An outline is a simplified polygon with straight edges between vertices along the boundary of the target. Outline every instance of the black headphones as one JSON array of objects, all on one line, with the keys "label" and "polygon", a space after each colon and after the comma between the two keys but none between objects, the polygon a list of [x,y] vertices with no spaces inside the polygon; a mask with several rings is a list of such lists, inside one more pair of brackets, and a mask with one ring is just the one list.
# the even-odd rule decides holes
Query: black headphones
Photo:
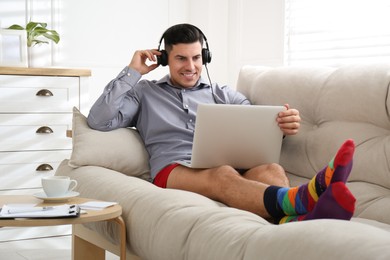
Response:
[{"label": "black headphones", "polygon": [[[205,41],[206,47],[207,48],[202,48],[202,61],[203,65],[207,65],[206,64],[211,62],[212,55],[209,49],[209,48],[206,36],[204,34],[200,29],[195,26],[191,25],[196,28],[203,37]],[[168,64],[168,54],[166,50],[160,50],[160,47],[163,40],[165,36],[166,32],[164,32],[159,42],[158,49],[159,52],[161,52],[161,55],[157,56],[157,64],[163,66],[169,65]]]}]

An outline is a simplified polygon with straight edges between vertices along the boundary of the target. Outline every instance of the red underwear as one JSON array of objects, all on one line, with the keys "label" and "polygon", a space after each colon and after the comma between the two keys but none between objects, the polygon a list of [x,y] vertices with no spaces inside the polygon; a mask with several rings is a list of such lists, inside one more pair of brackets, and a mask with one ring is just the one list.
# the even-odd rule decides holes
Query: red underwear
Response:
[{"label": "red underwear", "polygon": [[163,188],[166,188],[168,178],[170,174],[173,169],[180,165],[181,164],[175,163],[170,165],[169,165],[164,168],[158,172],[158,173],[154,179],[153,182],[156,186]]}]

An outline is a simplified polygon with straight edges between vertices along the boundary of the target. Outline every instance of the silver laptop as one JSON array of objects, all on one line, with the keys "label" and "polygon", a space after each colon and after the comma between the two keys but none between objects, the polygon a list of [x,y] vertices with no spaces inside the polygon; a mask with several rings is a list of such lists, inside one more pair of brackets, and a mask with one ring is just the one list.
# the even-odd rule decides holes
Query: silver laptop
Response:
[{"label": "silver laptop", "polygon": [[197,114],[191,164],[191,168],[210,168],[225,165],[229,165],[238,169],[249,169],[259,165],[279,162],[283,134],[276,122],[277,114],[287,108],[283,106],[232,105],[212,104],[199,104]]}]

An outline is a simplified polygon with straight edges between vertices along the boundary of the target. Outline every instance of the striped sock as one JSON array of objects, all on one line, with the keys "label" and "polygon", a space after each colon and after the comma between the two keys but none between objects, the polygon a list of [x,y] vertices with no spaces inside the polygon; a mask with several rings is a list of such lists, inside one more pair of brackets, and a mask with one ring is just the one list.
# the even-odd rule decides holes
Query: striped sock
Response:
[{"label": "striped sock", "polygon": [[331,184],[321,196],[312,211],[304,215],[296,216],[286,216],[280,219],[279,224],[291,222],[296,221],[300,221],[316,219],[334,219],[349,220],[352,218],[355,208],[355,198],[343,182],[336,182]]},{"label": "striped sock", "polygon": [[355,146],[353,140],[347,140],[340,148],[334,158],[330,161],[328,165],[309,181],[309,183],[299,186],[291,188],[287,188],[274,186],[269,186],[264,193],[264,205],[270,215],[275,218],[279,219],[285,216],[293,216],[304,215],[312,211],[320,197],[332,183],[340,182],[345,183],[349,176],[352,166],[352,159]]}]

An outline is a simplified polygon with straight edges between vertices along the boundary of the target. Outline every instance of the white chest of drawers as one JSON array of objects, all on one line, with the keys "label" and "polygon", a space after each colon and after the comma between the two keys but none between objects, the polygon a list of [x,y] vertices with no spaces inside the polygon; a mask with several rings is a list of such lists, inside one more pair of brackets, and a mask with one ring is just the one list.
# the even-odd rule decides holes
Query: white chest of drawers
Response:
[{"label": "white chest of drawers", "polygon": [[[0,195],[23,194],[33,194],[41,191],[41,180],[43,176],[53,175],[57,167],[62,160],[70,157],[72,146],[72,140],[66,136],[66,131],[71,129],[72,123],[72,110],[74,106],[83,110],[88,98],[88,78],[91,74],[90,70],[83,69],[33,68],[20,68],[0,67]],[[8,241],[7,230],[1,229],[0,241]],[[36,236],[35,235],[19,236],[12,230],[12,239],[22,239]],[[48,235],[54,235],[52,228]],[[61,228],[56,230],[61,233]]]},{"label": "white chest of drawers", "polygon": [[69,156],[72,148],[71,139],[66,137],[66,131],[71,129],[72,113],[73,106],[81,108],[87,89],[86,82],[90,74],[90,70],[47,68],[49,69],[27,68],[10,68],[2,67],[0,71],[0,194],[31,194],[41,190],[40,178],[44,176],[53,174],[60,161]]}]

